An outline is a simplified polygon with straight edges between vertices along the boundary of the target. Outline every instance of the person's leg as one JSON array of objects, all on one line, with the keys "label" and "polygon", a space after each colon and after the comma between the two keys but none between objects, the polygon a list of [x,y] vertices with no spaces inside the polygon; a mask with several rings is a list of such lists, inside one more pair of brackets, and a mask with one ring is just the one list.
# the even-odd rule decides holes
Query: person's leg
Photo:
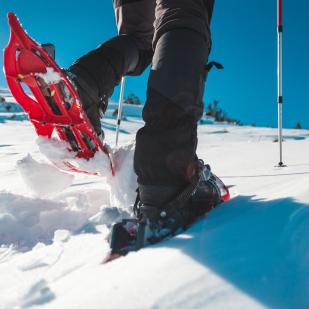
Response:
[{"label": "person's leg", "polygon": [[101,134],[100,115],[100,110],[104,112],[107,106],[108,99],[112,94],[114,88],[120,81],[123,75],[137,75],[141,74],[151,61],[153,53],[152,51],[153,27],[155,4],[155,0],[144,0],[140,1],[124,0],[122,1],[114,0],[114,4],[116,19],[119,35],[104,43],[94,50],[76,60],[74,64],[69,67],[67,71],[72,80],[77,84],[78,91],[82,101],[84,109],[98,134]]},{"label": "person's leg", "polygon": [[203,112],[202,98],[204,93],[205,69],[211,44],[210,39],[209,22],[213,1],[194,0],[190,1],[172,0],[157,0],[154,45],[155,51],[152,64],[152,69],[148,80],[147,99],[143,114],[145,126],[137,132],[134,166],[138,179],[140,195],[142,203],[155,206],[161,206],[183,190],[197,174],[197,159],[196,155],[197,137],[197,123]]}]

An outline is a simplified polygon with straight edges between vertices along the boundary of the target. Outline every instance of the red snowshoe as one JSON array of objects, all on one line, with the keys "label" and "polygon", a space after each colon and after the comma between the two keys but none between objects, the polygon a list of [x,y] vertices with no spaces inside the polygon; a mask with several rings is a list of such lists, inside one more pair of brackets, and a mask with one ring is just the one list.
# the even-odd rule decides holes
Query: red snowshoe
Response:
[{"label": "red snowshoe", "polygon": [[[56,134],[59,139],[66,142],[70,151],[75,153],[77,158],[91,159],[98,151],[107,156],[110,163],[112,174],[116,171],[108,149],[97,135],[85,112],[82,110],[82,106],[77,93],[70,81],[53,59],[54,54],[53,49],[51,44],[40,45],[30,38],[24,30],[16,17],[13,13],[8,13],[8,19],[11,31],[10,41],[4,51],[4,69],[8,85],[14,97],[28,115],[30,120],[34,126],[36,131],[39,136],[50,138]],[[54,162],[58,167],[70,171],[97,174],[97,172],[90,172],[86,170],[80,170],[69,162]],[[25,90],[30,89],[32,96]]]}]

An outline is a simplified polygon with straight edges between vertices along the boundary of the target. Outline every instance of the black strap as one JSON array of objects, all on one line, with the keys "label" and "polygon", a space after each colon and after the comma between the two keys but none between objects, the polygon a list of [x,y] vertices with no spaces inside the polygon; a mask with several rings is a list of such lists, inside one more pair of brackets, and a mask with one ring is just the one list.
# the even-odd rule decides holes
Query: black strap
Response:
[{"label": "black strap", "polygon": [[139,218],[140,214],[140,206],[139,208],[140,204],[139,206],[140,202],[140,195],[139,190],[137,187],[136,192],[137,194],[135,202],[133,208],[133,212],[136,217]]},{"label": "black strap", "polygon": [[213,61],[210,62],[205,65],[205,70],[208,72],[210,72],[213,67],[214,67],[219,70],[225,69],[223,68],[225,67],[221,64],[217,62]]},{"label": "black strap", "polygon": [[167,210],[172,209],[180,208],[180,209],[185,207],[188,201],[197,188],[202,178],[204,167],[205,169],[203,160],[199,159],[201,160],[198,160],[198,177],[196,177],[195,181],[191,183],[174,199],[167,204],[166,207]]}]

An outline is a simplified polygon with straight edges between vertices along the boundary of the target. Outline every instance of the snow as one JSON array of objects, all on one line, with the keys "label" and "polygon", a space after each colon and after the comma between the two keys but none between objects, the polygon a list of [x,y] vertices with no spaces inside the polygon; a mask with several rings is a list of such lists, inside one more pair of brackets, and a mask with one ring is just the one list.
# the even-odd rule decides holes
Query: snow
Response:
[{"label": "snow", "polygon": [[108,183],[111,189],[111,205],[121,208],[125,205],[133,205],[136,197],[137,181],[137,177],[133,170],[133,160],[135,144],[133,141],[129,143],[125,144],[115,150],[113,155],[114,159],[117,163],[118,169],[117,169],[115,177],[108,177]]},{"label": "snow", "polygon": [[[141,105],[135,105],[123,103],[123,115],[125,115],[127,117],[134,117],[141,118],[142,116],[142,112],[143,106]],[[108,108],[105,114],[105,117],[112,118],[114,113],[117,108],[118,110],[118,103],[114,102],[110,102],[108,106]]]},{"label": "snow", "polygon": [[[54,201],[35,198],[29,198],[16,194],[2,192],[0,196],[1,209],[0,222],[1,245],[15,245],[18,249],[23,251],[28,250],[40,242],[48,244],[51,243],[55,232],[59,229],[66,229],[73,232],[78,230],[88,223],[88,218],[95,213],[87,203],[84,197],[73,198],[65,203],[62,201]],[[95,211],[99,211],[98,207]]]},{"label": "snow", "polygon": [[[62,172],[54,166],[43,162],[38,162],[32,158],[29,153],[24,159],[17,161],[17,168],[20,173],[22,178],[24,182],[34,195],[41,197],[57,194],[58,193],[69,187],[72,183],[74,176],[67,173]],[[44,185],[41,184],[44,183]]]},{"label": "snow", "polygon": [[[100,169],[102,176],[62,173],[50,161],[70,156],[59,141],[48,143],[44,140],[36,140],[33,126],[26,120],[20,121],[4,119],[0,125],[0,308],[141,308],[309,308],[309,131],[303,130],[284,130],[284,168],[278,168],[278,143],[274,142],[277,131],[271,128],[243,127],[213,123],[208,119],[199,128],[198,155],[211,165],[212,169],[230,188],[232,200],[214,210],[186,231],[176,237],[105,265],[101,264],[108,251],[107,237],[112,223],[131,215],[136,186],[136,177],[133,171],[134,135],[143,124],[136,111],[133,118],[128,115],[122,123],[119,149],[113,149],[119,167],[115,178],[107,173],[104,157],[95,158],[91,161],[77,163],[87,168]],[[108,144],[114,147],[115,135],[115,120],[108,116],[102,123]]]},{"label": "snow", "polygon": [[61,75],[57,72],[51,67],[47,67],[46,72],[47,73],[36,73],[36,75],[42,78],[45,82],[45,83],[49,84],[53,84],[58,83],[62,79]]},{"label": "snow", "polygon": [[75,158],[74,153],[68,150],[65,142],[55,138],[50,139],[42,137],[37,137],[36,141],[41,153],[51,162],[58,167],[63,170],[69,170],[67,166],[63,163],[65,162],[69,163],[79,170],[92,172],[93,173],[98,173],[107,177],[111,177],[111,173],[110,162],[109,158],[102,152],[97,152],[94,157],[87,161],[87,160]]}]

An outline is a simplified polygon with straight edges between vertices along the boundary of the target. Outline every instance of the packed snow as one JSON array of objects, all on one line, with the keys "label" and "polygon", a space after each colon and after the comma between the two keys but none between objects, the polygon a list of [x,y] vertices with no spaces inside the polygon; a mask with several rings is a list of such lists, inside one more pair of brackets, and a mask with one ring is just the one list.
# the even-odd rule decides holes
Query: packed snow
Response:
[{"label": "packed snow", "polygon": [[[34,195],[39,197],[43,197],[56,194],[60,192],[69,187],[72,183],[74,176],[63,172],[54,166],[43,162],[41,163],[33,159],[29,153],[24,159],[17,161],[17,168],[21,175],[23,179],[25,184]],[[43,182],[45,185],[41,186]]]},{"label": "packed snow", "polygon": [[[0,110],[0,308],[154,308],[309,308],[309,130],[284,130],[284,162],[288,166],[278,168],[278,143],[274,143],[277,133],[273,128],[242,127],[215,123],[205,118],[199,128],[198,155],[211,165],[212,169],[230,188],[232,199],[211,212],[186,231],[153,247],[149,247],[108,264],[101,264],[109,250],[106,238],[113,222],[132,215],[132,205],[135,199],[136,177],[133,170],[134,139],[136,131],[144,124],[140,118],[140,107],[131,108],[132,114],[125,114],[120,137],[120,147],[112,150],[118,164],[117,177],[112,177],[107,171],[105,157],[95,158],[89,162],[79,162],[80,166],[100,170],[101,176],[68,173],[59,170],[51,161],[70,156],[58,140],[50,142],[37,138],[32,125],[25,119],[11,119],[5,115],[12,111]],[[112,117],[113,105],[102,123],[108,145],[114,148],[115,134],[115,121]],[[12,100],[6,92],[7,102]]]},{"label": "packed snow", "polygon": [[53,84],[57,83],[62,80],[62,79],[61,75],[57,72],[51,67],[47,67],[45,73],[36,73],[36,75],[44,80],[46,84]]},{"label": "packed snow", "polygon": [[93,173],[98,173],[105,176],[111,176],[110,161],[106,155],[98,151],[93,158],[88,161],[81,159],[76,158],[73,152],[68,151],[67,147],[65,142],[60,140],[56,138],[49,139],[42,137],[38,137],[36,140],[38,146],[42,154],[57,166],[61,169],[68,170],[68,167],[65,166],[65,163],[69,163],[79,170],[83,171],[87,171]]}]

